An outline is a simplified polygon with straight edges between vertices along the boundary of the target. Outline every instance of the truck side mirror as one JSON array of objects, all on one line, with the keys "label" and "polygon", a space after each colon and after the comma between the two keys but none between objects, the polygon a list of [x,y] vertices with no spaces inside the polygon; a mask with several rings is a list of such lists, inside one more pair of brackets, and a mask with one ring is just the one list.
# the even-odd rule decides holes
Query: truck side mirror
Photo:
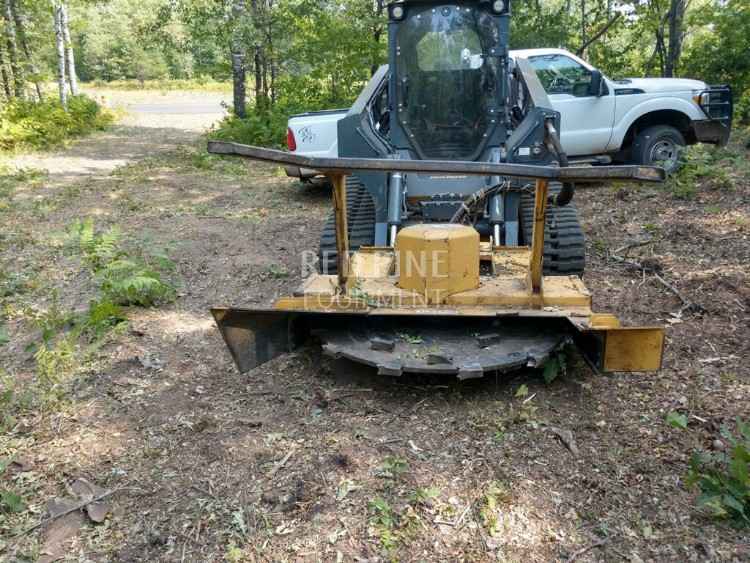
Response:
[{"label": "truck side mirror", "polygon": [[605,81],[603,79],[601,71],[595,69],[591,71],[591,80],[589,90],[589,94],[598,97],[600,97],[608,93]]}]

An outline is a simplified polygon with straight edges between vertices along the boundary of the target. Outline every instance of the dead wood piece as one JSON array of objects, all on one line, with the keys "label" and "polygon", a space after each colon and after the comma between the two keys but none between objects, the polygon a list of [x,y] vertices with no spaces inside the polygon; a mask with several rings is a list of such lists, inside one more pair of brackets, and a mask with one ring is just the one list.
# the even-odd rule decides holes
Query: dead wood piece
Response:
[{"label": "dead wood piece", "polygon": [[281,461],[276,464],[269,472],[268,477],[271,478],[285,465],[294,453],[296,451],[292,448],[284,457]]},{"label": "dead wood piece", "polygon": [[591,544],[580,549],[573,553],[571,557],[568,559],[568,563],[572,563],[578,559],[578,558],[586,553],[591,550],[603,546],[609,542],[609,538],[606,538]]},{"label": "dead wood piece", "polygon": [[87,507],[89,504],[98,502],[112,495],[122,489],[121,487],[112,490],[108,490],[97,496],[80,502],[68,508],[50,515],[50,517],[12,536],[14,538],[23,536],[50,522]]},{"label": "dead wood piece", "polygon": [[650,238],[642,241],[638,241],[631,243],[625,245],[615,250],[614,253],[616,255],[620,255],[624,253],[626,254],[632,249],[651,244],[655,242],[655,240]]},{"label": "dead wood piece", "polygon": [[553,426],[548,429],[559,438],[562,443],[572,454],[577,456],[579,454],[579,450],[574,437],[572,431],[563,429]]}]

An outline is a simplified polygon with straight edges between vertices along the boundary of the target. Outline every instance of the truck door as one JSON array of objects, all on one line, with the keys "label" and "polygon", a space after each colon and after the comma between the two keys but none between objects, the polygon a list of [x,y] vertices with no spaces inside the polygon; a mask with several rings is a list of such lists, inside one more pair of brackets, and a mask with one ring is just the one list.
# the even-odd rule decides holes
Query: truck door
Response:
[{"label": "truck door", "polygon": [[615,102],[614,92],[610,89],[600,97],[591,91],[591,70],[570,57],[562,54],[534,55],[528,59],[538,76],[549,97],[554,109],[561,113],[561,140],[564,150],[571,156],[591,155],[604,153],[611,136],[614,118]]}]

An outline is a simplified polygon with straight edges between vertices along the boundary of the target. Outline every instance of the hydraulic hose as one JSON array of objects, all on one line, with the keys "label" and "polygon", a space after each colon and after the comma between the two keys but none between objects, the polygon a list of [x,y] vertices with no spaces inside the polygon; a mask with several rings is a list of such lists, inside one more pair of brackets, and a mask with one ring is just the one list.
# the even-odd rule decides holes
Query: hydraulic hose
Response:
[{"label": "hydraulic hose", "polygon": [[[565,167],[569,166],[567,155],[564,151],[560,142],[559,135],[551,119],[545,122],[546,131],[545,140],[549,148],[556,153],[561,167]],[[553,200],[554,204],[559,207],[565,206],[572,201],[575,191],[575,184],[570,182],[564,182],[560,191]]]},{"label": "hydraulic hose", "polygon": [[507,183],[503,181],[503,183],[493,186],[484,187],[468,196],[461,204],[450,220],[451,223],[460,223],[468,216],[475,211],[479,204],[483,202],[489,197],[497,193],[505,187]]}]

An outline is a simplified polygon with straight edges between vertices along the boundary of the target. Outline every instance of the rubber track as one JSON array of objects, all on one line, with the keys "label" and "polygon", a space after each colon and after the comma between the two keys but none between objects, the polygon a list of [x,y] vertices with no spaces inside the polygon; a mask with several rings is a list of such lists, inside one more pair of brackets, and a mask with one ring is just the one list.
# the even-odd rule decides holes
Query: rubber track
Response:
[{"label": "rubber track", "polygon": [[[375,206],[370,194],[360,182],[356,176],[347,176],[347,217],[350,251],[356,250],[363,246],[374,246],[375,226]],[[332,211],[330,216],[326,222],[321,235],[319,251],[319,268],[322,274],[337,274],[337,257],[334,213]]]},{"label": "rubber track", "polygon": [[[562,207],[558,207],[548,204],[546,216],[544,254],[544,275],[582,275],[585,267],[585,240],[575,204],[571,203]],[[524,244],[531,244],[533,228],[534,198],[534,193],[523,192],[521,203],[521,225]],[[550,194],[557,194],[561,188],[560,183],[550,184]]]}]

